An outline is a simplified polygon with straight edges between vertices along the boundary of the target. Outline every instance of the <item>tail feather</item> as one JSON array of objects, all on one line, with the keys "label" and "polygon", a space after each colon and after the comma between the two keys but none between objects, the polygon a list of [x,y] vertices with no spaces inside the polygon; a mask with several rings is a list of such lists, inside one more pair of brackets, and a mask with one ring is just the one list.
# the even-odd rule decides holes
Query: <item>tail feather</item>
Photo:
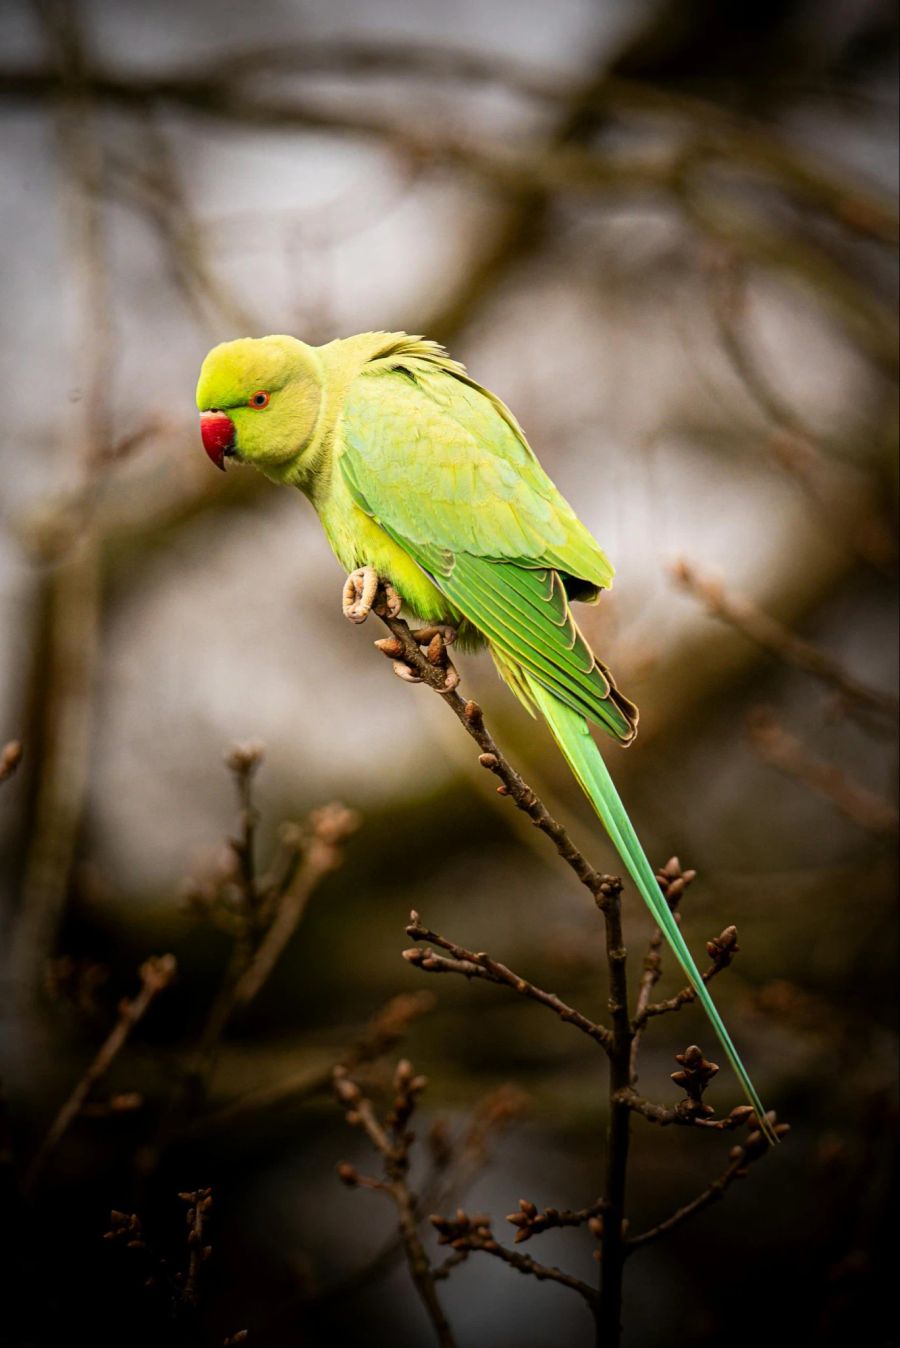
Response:
[{"label": "tail feather", "polygon": [[710,1021],[732,1067],[769,1140],[776,1140],[760,1099],[738,1054],[671,911],[661,892],[653,870],[644,852],[599,750],[592,740],[585,718],[556,698],[531,676],[526,674],[530,692],[545,718],[558,745],[608,833],[631,877],[666,939]]}]

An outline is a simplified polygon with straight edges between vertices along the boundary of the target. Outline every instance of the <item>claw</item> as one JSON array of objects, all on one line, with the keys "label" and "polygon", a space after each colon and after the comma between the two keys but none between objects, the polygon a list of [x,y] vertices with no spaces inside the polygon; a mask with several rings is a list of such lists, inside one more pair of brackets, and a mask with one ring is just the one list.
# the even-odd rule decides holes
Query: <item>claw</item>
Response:
[{"label": "claw", "polygon": [[348,576],[343,587],[342,610],[345,617],[350,621],[356,624],[364,622],[372,609],[379,585],[379,577],[374,568],[368,566],[357,569]]},{"label": "claw", "polygon": [[381,582],[381,596],[378,603],[374,605],[376,613],[389,618],[397,618],[402,610],[403,599],[393,585],[388,582]]},{"label": "claw", "polygon": [[418,644],[427,646],[431,644],[436,636],[440,636],[445,646],[453,645],[457,638],[457,629],[448,624],[438,624],[413,630],[411,634]]},{"label": "claw", "polygon": [[413,684],[419,684],[423,682],[422,678],[413,671],[410,666],[401,661],[392,661],[392,667],[394,674],[406,682]]}]

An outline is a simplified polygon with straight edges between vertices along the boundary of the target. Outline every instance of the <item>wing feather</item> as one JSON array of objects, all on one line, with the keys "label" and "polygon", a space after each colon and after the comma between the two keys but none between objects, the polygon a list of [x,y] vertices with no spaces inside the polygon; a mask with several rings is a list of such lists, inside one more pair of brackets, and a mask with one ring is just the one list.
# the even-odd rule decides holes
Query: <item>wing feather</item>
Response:
[{"label": "wing feather", "polygon": [[611,583],[613,568],[538,463],[514,419],[498,401],[450,367],[428,368],[428,359],[396,351],[354,381],[347,398],[337,464],[354,499],[401,546],[491,644],[501,670],[524,669],[567,704],[627,742],[634,735],[637,711],[616,689],[606,669],[595,658],[572,616],[563,578],[571,577],[591,593]]}]

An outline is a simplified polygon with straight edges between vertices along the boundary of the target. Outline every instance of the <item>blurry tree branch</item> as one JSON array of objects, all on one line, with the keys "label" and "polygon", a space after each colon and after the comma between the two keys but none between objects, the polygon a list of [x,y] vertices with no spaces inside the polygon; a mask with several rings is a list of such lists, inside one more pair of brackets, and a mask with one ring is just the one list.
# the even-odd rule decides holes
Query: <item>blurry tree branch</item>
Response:
[{"label": "blurry tree branch", "polygon": [[361,1174],[346,1162],[338,1166],[338,1177],[348,1186],[369,1188],[385,1193],[396,1206],[401,1238],[414,1284],[432,1324],[437,1342],[444,1348],[454,1348],[455,1341],[435,1287],[434,1271],[419,1233],[419,1200],[408,1184],[409,1155],[414,1136],[408,1125],[420,1095],[427,1083],[426,1077],[416,1076],[408,1060],[400,1060],[394,1075],[395,1102],[385,1121],[380,1122],[369,1099],[342,1068],[335,1069],[334,1084],[338,1098],[345,1110],[347,1122],[361,1127],[382,1159],[384,1179],[374,1179]]},{"label": "blurry tree branch", "polygon": [[[198,1314],[201,1302],[202,1282],[201,1275],[213,1252],[209,1239],[209,1226],[213,1205],[213,1192],[209,1187],[179,1193],[178,1198],[185,1207],[185,1228],[184,1251],[179,1260],[161,1256],[151,1246],[138,1214],[113,1210],[110,1214],[110,1225],[103,1238],[106,1242],[125,1251],[132,1261],[137,1261],[142,1271],[143,1291],[153,1300],[162,1301],[162,1315],[167,1340],[175,1333],[178,1343],[199,1345],[208,1341],[202,1331]],[[245,1343],[248,1337],[246,1329],[224,1339],[224,1348]]]},{"label": "blurry tree branch", "polygon": [[312,812],[305,823],[282,829],[284,851],[283,864],[266,875],[258,875],[255,852],[255,834],[258,816],[252,793],[252,780],[264,754],[259,744],[236,746],[227,759],[238,791],[240,807],[240,836],[228,840],[236,868],[224,904],[220,886],[190,888],[187,897],[194,908],[225,924],[235,938],[230,965],[208,1014],[186,1076],[192,1092],[203,1093],[212,1071],[221,1037],[233,1016],[252,1002],[271,973],[300,922],[310,897],[326,875],[342,864],[344,843],[359,825],[358,815],[336,802]]},{"label": "blurry tree branch", "polygon": [[[380,140],[405,158],[470,171],[510,199],[494,234],[442,315],[434,315],[430,329],[445,340],[478,300],[541,235],[547,200],[560,192],[601,193],[605,201],[611,192],[662,192],[685,207],[695,226],[720,238],[724,221],[692,179],[724,165],[739,187],[753,188],[761,177],[808,208],[891,247],[897,242],[897,220],[891,205],[860,185],[808,164],[771,134],[746,127],[714,105],[616,75],[615,60],[571,93],[560,86],[550,104],[558,113],[544,143],[521,148],[448,134],[444,126],[413,125],[376,111],[298,95],[265,94],[267,52],[261,51],[257,63],[221,57],[188,71],[157,76],[121,75],[107,69],[93,69],[88,80],[93,98],[124,111],[163,108],[261,128],[322,131]],[[859,283],[830,261],[824,249],[732,211],[734,242],[741,252],[767,265],[787,268],[811,283],[877,359],[895,368],[891,319]],[[326,68],[335,73],[404,68],[412,75],[432,76],[436,65],[465,79],[487,77],[486,62],[468,53],[429,52],[421,46],[381,50],[366,44],[307,44],[300,50],[268,53],[273,75],[293,68],[304,75]],[[650,112],[681,125],[681,142],[667,156],[614,156],[589,145],[598,128],[614,119],[638,119]],[[19,100],[51,97],[59,78],[47,68],[0,71],[0,95]],[[525,80],[516,69],[508,77],[513,88],[547,99],[547,79]],[[721,173],[716,180],[716,194],[723,188]]]},{"label": "blurry tree branch", "polygon": [[[396,995],[375,1013],[356,1040],[340,1056],[340,1065],[347,1073],[384,1056],[404,1038],[413,1022],[434,1007],[434,997],[426,992]],[[244,1094],[217,1110],[199,1117],[190,1127],[190,1132],[203,1132],[217,1128],[254,1113],[302,1101],[332,1088],[334,1065],[326,1066],[281,1077],[270,1086]]]},{"label": "blurry tree branch", "polygon": [[859,476],[868,469],[870,478],[883,467],[871,449],[862,461],[852,465],[841,444],[814,431],[796,411],[773,383],[752,346],[747,328],[747,277],[732,249],[723,241],[709,269],[712,286],[712,310],[722,348],[738,377],[769,423],[772,431],[767,443],[771,457],[804,488],[830,536],[836,537],[848,550],[890,576],[896,568],[897,548],[893,522],[885,520],[883,506],[872,482]]},{"label": "blurry tree branch", "polygon": [[107,1073],[125,1045],[134,1028],[146,1013],[157,995],[167,987],[175,976],[176,964],[172,954],[159,957],[151,957],[142,964],[139,970],[141,985],[136,997],[120,1001],[115,1025],[65,1103],[58,1112],[31,1163],[23,1185],[27,1191],[35,1187],[46,1165],[75,1119],[83,1112],[90,1095],[98,1083]]},{"label": "blurry tree branch", "polygon": [[[773,134],[773,128],[757,129],[711,101],[609,72],[584,84],[573,99],[569,82],[523,65],[468,51],[416,43],[307,40],[300,46],[243,48],[233,55],[217,54],[213,61],[171,75],[123,77],[99,68],[92,72],[91,83],[97,97],[119,105],[162,104],[224,118],[258,120],[277,125],[327,121],[328,111],[295,99],[265,99],[257,91],[273,77],[293,74],[307,78],[316,74],[405,76],[430,83],[437,79],[498,84],[528,100],[563,109],[572,129],[576,120],[585,126],[623,111],[679,119],[697,135],[696,154],[725,161],[770,178],[808,204],[834,215],[846,227],[893,246],[898,242],[897,218],[889,203],[858,184],[813,166]],[[14,68],[0,71],[0,95],[20,99],[45,97],[55,91],[56,72],[45,68]]]},{"label": "blurry tree branch", "polygon": [[11,740],[5,744],[0,752],[0,782],[6,781],[14,775],[20,764],[23,756],[23,748],[21,742],[16,740]]},{"label": "blurry tree branch", "polygon": [[744,596],[729,594],[720,580],[701,574],[687,559],[679,558],[670,566],[670,573],[677,583],[702,602],[711,614],[729,624],[764,650],[782,661],[811,675],[835,690],[851,710],[880,713],[895,722],[900,716],[900,704],[895,696],[869,687],[847,673],[836,659],[804,639],[762,611]]},{"label": "blurry tree branch", "polygon": [[449,1245],[458,1254],[480,1251],[493,1255],[522,1273],[533,1276],[539,1281],[550,1281],[558,1283],[578,1293],[596,1313],[599,1298],[595,1289],[577,1278],[555,1267],[540,1264],[530,1256],[506,1248],[497,1241],[492,1232],[490,1218],[482,1215],[470,1216],[460,1209],[453,1218],[432,1217],[432,1222],[438,1234],[439,1243]]},{"label": "blurry tree branch", "polygon": [[[492,1142],[528,1108],[529,1098],[524,1092],[507,1083],[490,1092],[477,1103],[460,1136],[452,1137],[444,1119],[438,1117],[430,1127],[427,1140],[431,1171],[419,1193],[416,1211],[418,1218],[432,1207],[440,1206],[464,1192],[488,1162]],[[331,1286],[299,1300],[304,1306],[341,1302],[351,1293],[381,1276],[404,1256],[403,1242],[393,1235],[373,1257],[361,1267]],[[460,1259],[454,1259],[432,1268],[435,1281],[446,1279]],[[334,1083],[334,1069],[329,1073],[329,1085]],[[346,1064],[338,1064],[338,1074],[346,1070]]]},{"label": "blurry tree branch", "polygon": [[[727,1190],[735,1180],[746,1177],[749,1165],[767,1152],[767,1143],[760,1129],[754,1129],[743,1143],[732,1148],[729,1164],[723,1173],[693,1200],[654,1227],[627,1240],[626,1251],[628,1255],[664,1236],[723,1198]],[[787,1130],[785,1125],[775,1124],[778,1135],[784,1135]]]},{"label": "blurry tree branch", "polygon": [[757,707],[748,718],[748,732],[751,743],[762,760],[801,783],[814,793],[826,799],[842,814],[872,834],[884,836],[896,836],[900,827],[900,815],[895,807],[855,781],[843,770],[810,754],[798,739],[783,728],[773,714],[765,707]]},{"label": "blurry tree branch", "polygon": [[[21,907],[14,939],[14,959],[20,996],[33,999],[40,982],[43,961],[52,953],[76,850],[89,771],[94,679],[99,647],[101,575],[97,539],[86,530],[76,551],[45,578],[40,612],[43,620],[40,692],[35,701],[36,724],[28,734],[41,748]],[[84,499],[93,493],[97,469],[108,453],[111,437],[107,401],[113,353],[107,249],[102,208],[102,156],[96,133],[93,98],[85,80],[86,63],[76,7],[56,0],[43,0],[35,6],[55,73],[52,99],[58,158],[67,200],[64,214],[71,268],[79,286],[77,363],[82,394],[74,441]]]},{"label": "blurry tree branch", "polygon": [[183,187],[178,160],[157,117],[151,115],[140,120],[138,131],[141,147],[140,154],[107,152],[109,192],[149,221],[158,234],[176,286],[197,318],[211,331],[219,322],[236,331],[252,333],[256,326],[255,319],[236,299],[217,274],[211,264],[201,231]]}]

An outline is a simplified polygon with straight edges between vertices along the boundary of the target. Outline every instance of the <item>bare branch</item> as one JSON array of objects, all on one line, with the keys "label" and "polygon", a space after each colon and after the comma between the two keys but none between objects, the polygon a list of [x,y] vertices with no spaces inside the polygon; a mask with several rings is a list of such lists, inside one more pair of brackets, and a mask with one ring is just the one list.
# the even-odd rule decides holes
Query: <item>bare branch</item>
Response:
[{"label": "bare branch", "polygon": [[448,951],[452,958],[436,955],[433,951],[416,947],[403,952],[403,959],[427,972],[436,973],[455,972],[469,979],[478,978],[511,988],[519,995],[543,1005],[555,1013],[563,1021],[574,1025],[609,1052],[613,1036],[608,1029],[591,1021],[581,1013],[565,1004],[556,994],[546,992],[498,962],[485,952],[472,952],[420,924],[418,913],[412,911],[406,933],[414,939],[428,942]]},{"label": "bare branch", "polygon": [[[356,1042],[348,1047],[340,1059],[340,1065],[348,1072],[384,1056],[402,1040],[413,1021],[433,1008],[435,1000],[432,994],[423,991],[410,994],[401,994],[389,1000],[372,1018]],[[203,1115],[192,1123],[187,1131],[194,1133],[215,1129],[251,1114],[289,1103],[295,1104],[332,1088],[334,1068],[330,1065],[324,1068],[299,1072],[281,1078],[271,1085],[239,1097],[219,1110]]]},{"label": "bare branch", "polygon": [[[661,977],[663,935],[660,927],[654,926],[643,964],[632,1027],[633,1031],[631,1050],[630,1082],[633,1086],[637,1080],[637,1062],[646,1009],[649,1003],[652,990]],[[656,879],[676,921],[680,921],[678,906],[686,889],[696,877],[696,870],[683,869],[677,856],[672,856],[656,875]]]},{"label": "bare branch", "polygon": [[34,1189],[48,1161],[75,1120],[82,1111],[91,1093],[99,1082],[108,1072],[125,1045],[133,1029],[146,1013],[157,995],[171,983],[176,971],[176,963],[173,955],[148,958],[141,966],[139,972],[142,987],[132,1000],[124,999],[120,1002],[116,1024],[53,1121],[29,1168],[24,1184],[26,1190]]},{"label": "bare branch", "polygon": [[[735,955],[740,949],[737,943],[737,929],[732,925],[723,930],[721,934],[707,943],[707,951],[712,960],[711,964],[702,974],[703,983],[707,983],[730,965]],[[632,1023],[635,1030],[641,1029],[650,1018],[679,1010],[684,1006],[696,1001],[697,995],[693,987],[687,986],[670,998],[654,1003],[646,1002],[636,1016]]]},{"label": "bare branch", "polygon": [[401,619],[387,616],[375,610],[392,635],[392,642],[379,641],[375,644],[388,658],[408,665],[421,680],[441,696],[482,751],[478,762],[500,779],[499,795],[508,795],[516,806],[530,817],[535,825],[550,838],[559,854],[601,907],[608,901],[610,885],[617,883],[594,868],[572,842],[566,830],[550,813],[532,789],[506,759],[485,726],[482,710],[474,701],[465,701],[454,688],[447,689],[446,666],[429,660],[422,652],[407,623]]},{"label": "bare branch", "polygon": [[676,582],[702,602],[710,613],[727,623],[776,658],[817,678],[840,694],[852,708],[878,712],[896,721],[900,715],[900,701],[893,695],[872,689],[849,675],[835,659],[811,643],[795,635],[791,630],[763,612],[746,597],[728,594],[720,580],[700,574],[687,560],[680,558],[671,565],[670,572]]},{"label": "bare branch", "polygon": [[275,914],[252,957],[251,961],[236,983],[233,993],[234,1009],[246,1007],[255,997],[267,979],[301,920],[309,899],[324,877],[343,863],[342,845],[359,826],[359,815],[338,803],[333,803],[312,812],[308,820],[309,835],[300,865],[290,884],[278,901]]},{"label": "bare branch", "polygon": [[19,740],[11,740],[5,744],[0,752],[0,782],[5,781],[14,775],[20,764],[23,756],[23,746]]},{"label": "bare branch", "polygon": [[599,1239],[602,1234],[602,1215],[608,1206],[603,1199],[599,1199],[593,1204],[581,1210],[559,1210],[552,1207],[539,1211],[534,1203],[521,1199],[519,1203],[519,1211],[508,1215],[505,1220],[517,1228],[514,1243],[519,1244],[548,1229],[588,1225],[594,1235]]},{"label": "bare branch", "polygon": [[[438,1344],[443,1348],[454,1348],[455,1341],[436,1291],[434,1272],[419,1233],[418,1199],[408,1185],[409,1152],[414,1135],[407,1126],[427,1082],[424,1076],[416,1076],[409,1061],[400,1060],[394,1074],[395,1101],[388,1118],[382,1123],[377,1117],[372,1103],[342,1067],[335,1068],[334,1085],[339,1100],[345,1109],[347,1122],[363,1128],[373,1146],[382,1157],[385,1178],[382,1182],[362,1175],[346,1162],[338,1167],[338,1177],[350,1187],[364,1187],[385,1193],[393,1202],[397,1210],[400,1234],[413,1281],[432,1324]],[[449,1270],[445,1266],[441,1276],[445,1277]]]},{"label": "bare branch", "polygon": [[751,743],[763,761],[805,785],[809,790],[829,801],[840,813],[872,834],[882,836],[896,836],[900,828],[900,814],[895,807],[856,782],[840,769],[811,755],[797,738],[784,729],[769,710],[759,706],[748,719],[748,731]]},{"label": "bare branch", "polygon": [[[754,1128],[744,1144],[734,1147],[730,1154],[730,1162],[726,1170],[693,1200],[680,1208],[668,1218],[644,1232],[626,1241],[626,1252],[629,1256],[638,1250],[676,1229],[691,1218],[722,1199],[730,1185],[737,1179],[746,1177],[749,1164],[765,1155],[768,1150],[768,1144],[762,1132]],[[774,1133],[780,1138],[789,1133],[789,1125],[776,1123],[772,1115]]]},{"label": "bare branch", "polygon": [[482,1251],[500,1259],[521,1273],[533,1276],[540,1281],[553,1281],[578,1293],[593,1309],[597,1305],[599,1298],[594,1288],[557,1268],[540,1264],[532,1258],[502,1246],[493,1236],[489,1217],[481,1216],[471,1217],[460,1209],[454,1218],[449,1219],[434,1215],[430,1219],[438,1234],[439,1244],[450,1245],[456,1254],[474,1251]]}]

